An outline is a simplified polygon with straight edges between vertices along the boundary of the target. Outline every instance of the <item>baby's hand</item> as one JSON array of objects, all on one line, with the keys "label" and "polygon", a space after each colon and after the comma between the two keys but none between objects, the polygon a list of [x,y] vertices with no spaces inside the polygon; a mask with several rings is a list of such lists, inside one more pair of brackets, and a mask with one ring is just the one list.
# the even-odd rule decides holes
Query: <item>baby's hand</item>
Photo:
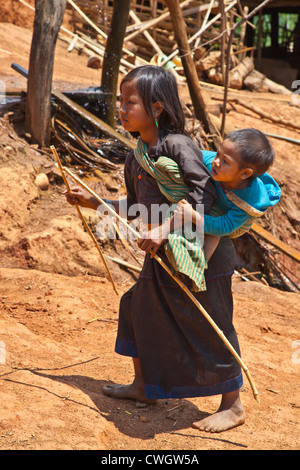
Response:
[{"label": "baby's hand", "polygon": [[174,211],[174,215],[175,219],[179,221],[181,217],[181,222],[184,224],[193,222],[195,212],[192,206],[185,200],[180,200],[182,201],[179,201]]}]

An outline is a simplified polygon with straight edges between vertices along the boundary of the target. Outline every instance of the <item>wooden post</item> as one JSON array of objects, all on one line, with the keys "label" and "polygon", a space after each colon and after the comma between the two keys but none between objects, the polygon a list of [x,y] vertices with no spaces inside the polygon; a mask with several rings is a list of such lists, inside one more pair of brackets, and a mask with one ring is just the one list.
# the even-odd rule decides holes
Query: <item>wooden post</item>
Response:
[{"label": "wooden post", "polygon": [[262,55],[262,30],[263,24],[262,26],[263,21],[262,16],[262,12],[260,9],[259,14],[258,35],[257,40],[257,62],[256,67],[258,71],[261,71]]},{"label": "wooden post", "polygon": [[201,90],[197,73],[191,52],[186,31],[186,26],[180,5],[179,0],[165,0],[169,9],[178,46],[190,94],[194,108],[196,118],[200,120],[206,133],[211,135],[215,149],[219,147],[221,140],[219,132],[211,121],[206,108],[206,105],[202,96]]},{"label": "wooden post", "polygon": [[111,23],[107,39],[103,64],[101,85],[103,92],[108,93],[108,98],[104,107],[102,119],[113,128],[115,127],[116,117],[116,107],[118,83],[119,72],[123,43],[128,22],[130,7],[130,0],[115,0],[114,2]]},{"label": "wooden post", "polygon": [[49,147],[51,132],[51,93],[55,45],[66,7],[66,0],[36,0],[35,3],[35,13],[34,26],[31,46],[27,92],[26,117],[26,129],[31,135],[31,139],[32,143],[37,143],[41,147]]}]

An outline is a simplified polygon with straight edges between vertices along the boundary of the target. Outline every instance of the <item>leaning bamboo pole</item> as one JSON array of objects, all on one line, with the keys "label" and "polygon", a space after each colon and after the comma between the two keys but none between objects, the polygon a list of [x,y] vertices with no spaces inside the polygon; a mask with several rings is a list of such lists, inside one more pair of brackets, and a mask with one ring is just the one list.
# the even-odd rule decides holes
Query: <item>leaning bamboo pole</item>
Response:
[{"label": "leaning bamboo pole", "polygon": [[[162,259],[155,253],[154,257],[159,263],[168,273],[187,295],[201,312],[227,347],[239,364],[247,377],[252,390],[253,395],[258,404],[260,405],[260,400],[258,392],[249,370],[246,365],[218,326],[199,302],[181,280],[176,277]],[[116,218],[138,239],[141,239],[141,235],[130,225],[108,204],[76,175],[66,167],[60,167],[62,174],[65,172],[75,181],[86,190]]]},{"label": "leaning bamboo pole", "polygon": [[[83,224],[94,243],[95,246],[103,262],[108,274],[113,286],[114,290],[117,295],[119,295],[115,284],[109,268],[106,262],[106,260],[98,244],[96,239],[87,223],[86,222],[82,213],[80,209],[76,203],[75,207],[80,218]],[[55,158],[62,175],[68,193],[70,193],[70,187],[64,173],[63,168],[56,150],[54,146],[50,146],[51,149]]]}]

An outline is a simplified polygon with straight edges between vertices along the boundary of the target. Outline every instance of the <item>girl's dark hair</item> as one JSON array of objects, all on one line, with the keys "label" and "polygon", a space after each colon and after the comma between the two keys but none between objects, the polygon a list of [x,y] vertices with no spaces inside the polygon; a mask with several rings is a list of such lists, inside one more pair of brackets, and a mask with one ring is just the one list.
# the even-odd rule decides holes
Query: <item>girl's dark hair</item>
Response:
[{"label": "girl's dark hair", "polygon": [[240,154],[241,159],[245,165],[249,164],[255,169],[252,178],[259,176],[265,173],[273,163],[275,156],[274,151],[270,143],[264,134],[260,130],[250,128],[233,131],[226,136],[226,139],[229,139],[234,142]]},{"label": "girl's dark hair", "polygon": [[149,65],[134,68],[122,80],[120,87],[126,82],[135,80],[139,94],[142,97],[145,108],[155,124],[155,119],[152,104],[156,102],[160,102],[164,108],[159,118],[159,129],[166,132],[173,132],[181,134],[185,134],[185,119],[178,92],[177,82],[173,74],[161,67]]}]

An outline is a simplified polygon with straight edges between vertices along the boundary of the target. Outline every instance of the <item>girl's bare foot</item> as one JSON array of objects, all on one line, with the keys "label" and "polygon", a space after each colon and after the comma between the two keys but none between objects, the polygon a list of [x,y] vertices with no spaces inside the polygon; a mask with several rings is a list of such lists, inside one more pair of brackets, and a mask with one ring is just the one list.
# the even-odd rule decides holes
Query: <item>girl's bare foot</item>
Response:
[{"label": "girl's bare foot", "polygon": [[218,411],[214,414],[204,419],[197,422],[193,423],[193,427],[202,431],[214,433],[218,433],[223,432],[241,425],[245,423],[245,413],[239,397],[239,392],[233,392],[228,394],[223,395],[222,402],[220,407]]},{"label": "girl's bare foot", "polygon": [[145,395],[143,387],[137,386],[134,381],[131,385],[123,385],[115,384],[104,386],[103,389],[104,394],[115,398],[124,399],[130,399],[149,404],[154,404],[156,401],[152,399],[148,399]]},{"label": "girl's bare foot", "polygon": [[123,385],[115,384],[104,386],[103,389],[104,394],[115,398],[124,399],[130,399],[145,403],[152,404],[156,403],[157,400],[149,399],[145,396],[144,389],[144,384],[143,379],[140,362],[138,358],[133,358],[134,371],[135,373],[134,379],[132,384],[128,385]]}]

